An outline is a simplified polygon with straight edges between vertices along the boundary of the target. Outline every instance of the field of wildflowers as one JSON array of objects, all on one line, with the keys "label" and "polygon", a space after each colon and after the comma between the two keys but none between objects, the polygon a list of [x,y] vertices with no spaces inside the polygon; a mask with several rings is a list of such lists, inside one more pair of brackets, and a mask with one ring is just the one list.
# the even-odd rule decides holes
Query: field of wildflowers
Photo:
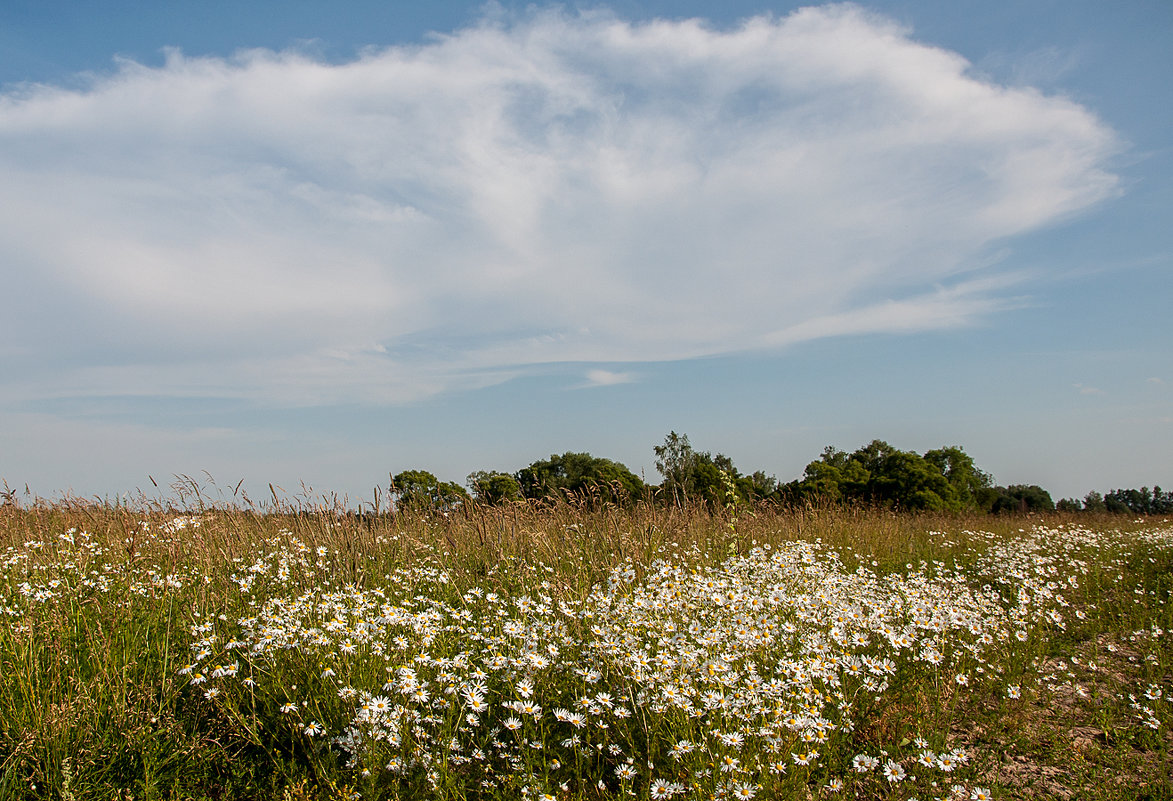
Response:
[{"label": "field of wildflowers", "polygon": [[322,507],[260,511],[202,505],[193,512],[62,502],[0,508],[0,798],[722,799],[893,798],[1172,798],[1173,522],[1160,519],[965,519],[913,517],[854,510],[698,510],[528,505],[406,517],[348,515]]}]

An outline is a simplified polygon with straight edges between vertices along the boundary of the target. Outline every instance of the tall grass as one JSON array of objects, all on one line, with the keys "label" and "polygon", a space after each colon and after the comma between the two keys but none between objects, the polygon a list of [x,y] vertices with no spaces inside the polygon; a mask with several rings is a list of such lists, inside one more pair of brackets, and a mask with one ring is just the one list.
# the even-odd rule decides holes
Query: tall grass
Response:
[{"label": "tall grass", "polygon": [[622,508],[589,498],[407,515],[353,514],[333,503],[273,503],[266,509],[210,501],[197,488],[170,503],[115,505],[67,501],[0,508],[0,797],[7,798],[642,798],[981,797],[1169,798],[1173,526],[1162,520],[919,517],[854,508],[677,508],[641,503]]}]

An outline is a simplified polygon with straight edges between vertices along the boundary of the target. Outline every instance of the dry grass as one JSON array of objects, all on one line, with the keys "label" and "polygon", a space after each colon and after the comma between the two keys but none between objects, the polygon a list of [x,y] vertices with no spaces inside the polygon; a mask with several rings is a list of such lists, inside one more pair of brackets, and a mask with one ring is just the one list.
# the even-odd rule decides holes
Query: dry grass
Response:
[{"label": "dry grass", "polygon": [[[455,587],[478,587],[508,595],[527,586],[529,565],[542,564],[553,599],[583,603],[617,569],[631,567],[638,585],[658,561],[675,554],[695,566],[711,566],[759,547],[813,541],[838,554],[846,569],[901,574],[921,564],[966,568],[978,564],[991,548],[1042,527],[1061,532],[1077,526],[1096,532],[1150,531],[1162,521],[1129,521],[1114,517],[978,518],[906,515],[852,508],[684,510],[647,503],[618,508],[589,498],[550,504],[525,503],[405,516],[351,513],[335,503],[288,502],[276,497],[267,509],[209,500],[198,488],[175,501],[127,507],[72,500],[0,505],[0,552],[28,555],[10,565],[0,601],[16,608],[20,581],[55,576],[62,561],[75,565],[73,576],[108,574],[118,583],[119,597],[67,585],[55,600],[7,617],[0,634],[0,798],[321,798],[342,796],[354,782],[348,773],[315,761],[301,743],[246,736],[230,717],[192,692],[176,668],[189,657],[191,617],[203,610],[240,608],[231,576],[241,563],[286,536],[331,553],[334,586],[376,587],[391,568],[430,563],[443,565]],[[938,689],[924,682],[904,688],[851,735],[855,747],[889,747],[915,733],[926,715],[946,725],[937,749],[963,747],[974,753],[966,784],[992,787],[996,798],[1115,799],[1173,799],[1169,703],[1171,685],[1169,637],[1152,632],[1173,629],[1173,558],[1168,547],[1138,541],[1082,574],[1080,587],[1066,590],[1073,608],[1089,608],[1088,619],[1023,646],[1013,670],[1040,677],[1015,700],[991,693],[950,694],[947,706]],[[1140,725],[1138,707],[1127,700],[1147,687],[1164,687],[1159,730]],[[847,792],[861,799],[903,786],[850,786]],[[88,533],[89,551],[61,539],[69,531]],[[199,525],[163,533],[180,515],[198,518]],[[163,577],[173,575],[183,588],[168,592]],[[941,775],[939,794],[949,796],[948,776]],[[828,792],[813,782],[810,797]]]}]

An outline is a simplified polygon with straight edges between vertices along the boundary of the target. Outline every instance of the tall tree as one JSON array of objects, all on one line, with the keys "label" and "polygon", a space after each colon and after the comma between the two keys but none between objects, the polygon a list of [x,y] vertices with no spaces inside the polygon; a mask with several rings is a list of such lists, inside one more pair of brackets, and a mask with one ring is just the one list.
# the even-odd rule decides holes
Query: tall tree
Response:
[{"label": "tall tree", "polygon": [[903,451],[877,439],[849,454],[830,446],[825,448],[820,459],[807,465],[803,479],[787,486],[785,494],[793,500],[803,501],[818,499],[834,502],[843,501],[877,504],[907,510],[944,510],[957,511],[965,506],[958,491],[947,477],[942,465],[952,471],[959,485],[967,486],[982,481],[968,456],[957,448],[941,449],[923,457],[911,451]]},{"label": "tall tree", "polygon": [[670,431],[663,444],[653,448],[656,457],[655,466],[663,478],[661,488],[671,494],[674,503],[681,507],[686,504],[690,496],[695,490],[694,474],[697,464],[697,454],[691,446],[687,435],[679,435],[674,431]]},{"label": "tall tree", "polygon": [[993,481],[990,475],[977,468],[972,458],[956,445],[927,451],[923,458],[939,470],[953,489],[958,502],[963,508],[988,510],[996,498],[996,494],[993,490]]},{"label": "tall tree", "polygon": [[990,511],[997,513],[1008,512],[1015,513],[1020,513],[1054,511],[1055,507],[1053,500],[1048,491],[1037,485],[1011,485],[1007,487],[996,487],[998,496]]},{"label": "tall tree", "polygon": [[518,472],[515,477],[524,496],[528,498],[543,498],[562,495],[567,492],[576,494],[598,489],[607,493],[608,500],[616,501],[635,498],[642,494],[645,486],[642,480],[621,463],[586,453],[567,452],[561,455],[553,455],[547,460],[538,460]]},{"label": "tall tree", "polygon": [[457,483],[439,481],[435,475],[427,471],[419,470],[406,470],[392,476],[390,494],[398,510],[442,509],[446,510],[458,507],[469,497],[467,492]]},{"label": "tall tree", "polygon": [[485,504],[496,505],[521,499],[521,486],[513,475],[492,471],[476,471],[467,477],[467,485],[474,494],[477,501]]},{"label": "tall tree", "polygon": [[1094,490],[1085,495],[1083,506],[1084,511],[1093,512],[1105,512],[1107,508],[1102,494]]},{"label": "tall tree", "polygon": [[877,501],[896,508],[909,510],[958,511],[960,507],[952,488],[940,471],[922,457],[913,452],[890,449],[876,463],[868,487],[870,495]]}]

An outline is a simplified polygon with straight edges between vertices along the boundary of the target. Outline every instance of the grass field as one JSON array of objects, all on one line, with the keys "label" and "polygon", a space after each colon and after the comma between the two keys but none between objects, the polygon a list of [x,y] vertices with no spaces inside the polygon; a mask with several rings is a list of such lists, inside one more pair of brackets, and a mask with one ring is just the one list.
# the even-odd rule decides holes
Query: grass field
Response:
[{"label": "grass field", "polygon": [[1121,518],[934,518],[845,509],[684,511],[656,506],[521,505],[406,517],[352,515],[310,505],[255,511],[189,501],[183,510],[64,501],[0,506],[0,799],[280,799],[961,798],[1172,799],[1173,521]]}]

